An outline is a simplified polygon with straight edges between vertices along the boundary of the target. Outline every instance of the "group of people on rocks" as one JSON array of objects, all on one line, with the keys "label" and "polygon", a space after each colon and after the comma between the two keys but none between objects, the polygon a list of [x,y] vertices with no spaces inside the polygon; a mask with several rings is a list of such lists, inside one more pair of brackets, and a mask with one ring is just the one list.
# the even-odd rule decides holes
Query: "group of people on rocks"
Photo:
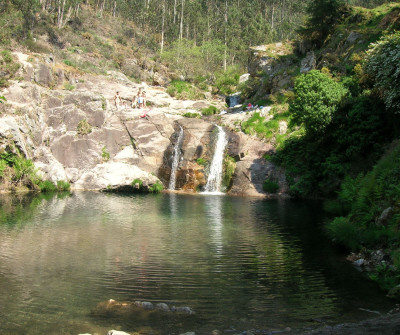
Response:
[{"label": "group of people on rocks", "polygon": [[[146,101],[147,103],[146,96],[146,91],[145,91],[141,88],[139,88],[137,95],[134,96],[131,103],[131,107],[134,108],[138,108],[140,109],[146,107]],[[125,109],[127,108],[127,104],[126,101],[122,102],[122,99],[119,93],[119,91],[117,91],[113,99],[114,101],[115,106],[117,110],[118,111],[121,107]]]}]

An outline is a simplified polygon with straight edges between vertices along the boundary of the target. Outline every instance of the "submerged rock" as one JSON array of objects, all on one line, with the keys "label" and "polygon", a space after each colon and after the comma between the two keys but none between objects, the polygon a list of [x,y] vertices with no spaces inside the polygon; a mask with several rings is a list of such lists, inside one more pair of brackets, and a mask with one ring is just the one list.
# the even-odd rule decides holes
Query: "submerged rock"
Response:
[{"label": "submerged rock", "polygon": [[107,301],[100,302],[92,312],[93,315],[105,317],[133,319],[143,319],[176,316],[192,315],[196,313],[188,306],[178,307],[173,306],[171,307],[164,303],[153,304],[153,303],[144,301],[126,302],[122,302],[111,299]]}]

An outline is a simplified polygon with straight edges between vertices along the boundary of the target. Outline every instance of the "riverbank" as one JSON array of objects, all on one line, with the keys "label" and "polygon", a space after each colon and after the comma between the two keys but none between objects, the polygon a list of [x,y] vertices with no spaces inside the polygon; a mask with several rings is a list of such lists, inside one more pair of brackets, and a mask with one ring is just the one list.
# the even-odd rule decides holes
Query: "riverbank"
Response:
[{"label": "riverbank", "polygon": [[308,334],[319,335],[375,335],[396,335],[400,334],[400,313],[397,308],[396,312],[392,313],[376,318],[365,320],[360,322],[352,323],[345,323],[332,326],[326,326],[312,330],[301,330],[289,332],[284,332],[281,334],[295,334],[304,335]]}]

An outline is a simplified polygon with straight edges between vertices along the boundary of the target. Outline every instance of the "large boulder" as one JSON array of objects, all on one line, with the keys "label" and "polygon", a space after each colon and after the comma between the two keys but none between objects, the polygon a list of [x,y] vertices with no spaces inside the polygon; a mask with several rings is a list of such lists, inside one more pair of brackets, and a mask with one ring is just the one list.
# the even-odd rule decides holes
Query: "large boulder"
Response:
[{"label": "large boulder", "polygon": [[73,184],[74,189],[91,190],[118,190],[131,189],[132,183],[135,179],[140,179],[145,187],[157,183],[158,178],[151,174],[142,170],[136,166],[124,163],[110,162],[108,163],[98,164],[93,168],[83,173],[79,180],[78,180]]},{"label": "large boulder", "polygon": [[55,84],[52,70],[50,66],[46,64],[42,63],[39,63],[35,69],[34,76],[34,78],[35,82],[43,86],[47,87],[51,87]]},{"label": "large boulder", "polygon": [[311,51],[307,53],[306,57],[303,58],[301,62],[300,71],[300,73],[305,73],[310,71],[316,68],[316,57],[314,52],[312,51]]}]

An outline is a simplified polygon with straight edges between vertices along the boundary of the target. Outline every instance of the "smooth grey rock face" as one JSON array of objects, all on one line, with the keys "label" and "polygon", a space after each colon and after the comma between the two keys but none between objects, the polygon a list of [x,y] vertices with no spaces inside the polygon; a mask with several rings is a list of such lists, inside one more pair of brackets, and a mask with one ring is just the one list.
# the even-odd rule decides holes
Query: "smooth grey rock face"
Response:
[{"label": "smooth grey rock face", "polygon": [[311,71],[311,70],[316,68],[316,56],[314,52],[313,51],[309,51],[306,56],[301,62],[300,73],[305,73]]}]

